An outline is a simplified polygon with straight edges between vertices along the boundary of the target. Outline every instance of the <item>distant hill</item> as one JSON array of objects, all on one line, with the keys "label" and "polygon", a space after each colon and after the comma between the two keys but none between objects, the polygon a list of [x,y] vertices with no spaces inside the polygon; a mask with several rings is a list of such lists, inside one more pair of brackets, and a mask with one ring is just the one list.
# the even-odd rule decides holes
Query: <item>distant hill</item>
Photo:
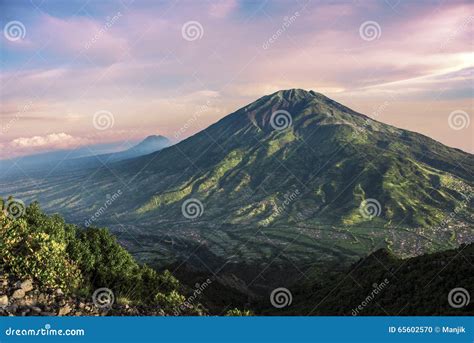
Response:
[{"label": "distant hill", "polygon": [[124,152],[122,154],[128,153],[130,157],[144,155],[152,153],[158,151],[171,145],[171,143],[169,139],[163,136],[159,135],[150,135],[138,144]]},{"label": "distant hill", "polygon": [[[77,159],[72,160],[71,163],[92,166],[112,163],[157,152],[171,145],[170,139],[160,135],[150,135],[142,141],[136,145],[131,147],[127,150],[108,154],[103,154]],[[100,161],[100,164],[96,164]]]},{"label": "distant hill", "polygon": [[[129,142],[101,144],[91,146],[81,147],[71,150],[64,150],[48,152],[30,155],[12,159],[0,161],[0,177],[11,175],[17,176],[25,171],[29,174],[31,172],[35,173],[44,171],[49,172],[53,170],[57,172],[67,170],[85,168],[99,167],[106,164],[153,153],[171,145],[171,143],[166,137],[158,135],[152,135],[147,137],[142,141],[135,145]],[[104,153],[104,151],[117,149],[119,147],[128,149],[121,151]]]}]

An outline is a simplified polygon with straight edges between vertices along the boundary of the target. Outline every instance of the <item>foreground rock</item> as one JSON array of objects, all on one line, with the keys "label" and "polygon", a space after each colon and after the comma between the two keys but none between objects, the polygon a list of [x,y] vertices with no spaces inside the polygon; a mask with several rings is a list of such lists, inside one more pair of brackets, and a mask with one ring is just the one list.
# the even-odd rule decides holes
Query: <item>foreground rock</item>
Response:
[{"label": "foreground rock", "polygon": [[100,308],[93,303],[92,298],[87,298],[75,296],[67,295],[60,289],[44,290],[40,290],[36,284],[31,280],[15,280],[5,275],[0,275],[0,316],[107,316],[154,316],[164,316],[165,314],[163,310],[157,307],[133,306],[128,305],[114,304],[110,307],[106,307]]}]

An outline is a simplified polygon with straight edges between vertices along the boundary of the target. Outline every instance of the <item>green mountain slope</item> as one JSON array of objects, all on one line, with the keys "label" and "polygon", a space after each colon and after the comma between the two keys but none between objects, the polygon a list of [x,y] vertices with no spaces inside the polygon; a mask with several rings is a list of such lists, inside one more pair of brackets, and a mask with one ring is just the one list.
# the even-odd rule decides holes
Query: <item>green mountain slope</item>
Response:
[{"label": "green mountain slope", "polygon": [[[292,89],[268,95],[240,109],[195,135],[162,151],[95,170],[56,175],[4,186],[1,191],[26,200],[39,199],[47,211],[60,212],[77,223],[104,224],[110,226],[125,246],[143,261],[160,264],[189,259],[197,246],[206,250],[204,265],[226,265],[244,262],[296,264],[300,268],[331,261],[350,262],[380,247],[387,247],[403,257],[449,248],[473,240],[473,222],[472,199],[474,160],[473,155],[443,145],[425,136],[380,123],[354,111],[318,93]],[[191,198],[197,206],[197,213],[182,211]]]}]

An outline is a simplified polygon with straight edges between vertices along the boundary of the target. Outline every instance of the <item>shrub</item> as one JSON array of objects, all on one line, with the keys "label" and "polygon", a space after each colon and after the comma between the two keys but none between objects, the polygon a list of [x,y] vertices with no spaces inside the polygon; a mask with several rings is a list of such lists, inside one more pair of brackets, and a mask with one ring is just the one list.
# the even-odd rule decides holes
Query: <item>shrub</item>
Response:
[{"label": "shrub", "polygon": [[[9,217],[5,211],[0,211],[0,240],[1,262],[3,268],[21,278],[32,277],[45,287],[54,288],[61,288],[67,291],[72,290],[81,283],[81,274],[76,264],[71,261],[66,251],[66,233],[56,217],[52,217],[47,220],[40,215],[37,206],[31,206],[21,218]],[[28,222],[34,222],[35,226],[30,226]]]}]

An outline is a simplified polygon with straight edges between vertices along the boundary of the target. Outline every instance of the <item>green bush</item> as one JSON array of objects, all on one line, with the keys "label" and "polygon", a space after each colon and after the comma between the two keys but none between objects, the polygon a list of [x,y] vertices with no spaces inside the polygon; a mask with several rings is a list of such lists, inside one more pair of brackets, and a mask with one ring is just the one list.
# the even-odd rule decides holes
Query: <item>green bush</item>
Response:
[{"label": "green bush", "polygon": [[67,223],[58,215],[49,216],[43,213],[37,203],[30,204],[21,216],[10,216],[4,208],[4,203],[0,198],[0,268],[20,278],[32,277],[43,288],[61,288],[67,292],[73,292],[88,296],[97,288],[104,287],[111,289],[116,297],[123,297],[137,304],[158,306],[170,311],[184,302],[186,298],[180,294],[181,286],[177,279],[167,270],[160,274],[146,265],[139,265],[129,253],[118,243],[116,239],[107,229],[95,228],[83,229]]},{"label": "green bush", "polygon": [[[36,204],[26,209],[26,213],[20,218],[13,218],[4,211],[0,211],[0,249],[1,263],[4,269],[21,278],[32,277],[45,287],[54,288],[61,288],[67,291],[73,289],[81,283],[81,274],[79,268],[69,257],[66,251],[67,244],[66,239],[66,234],[63,223],[56,217],[44,218]],[[34,227],[28,224],[34,222]]]}]

